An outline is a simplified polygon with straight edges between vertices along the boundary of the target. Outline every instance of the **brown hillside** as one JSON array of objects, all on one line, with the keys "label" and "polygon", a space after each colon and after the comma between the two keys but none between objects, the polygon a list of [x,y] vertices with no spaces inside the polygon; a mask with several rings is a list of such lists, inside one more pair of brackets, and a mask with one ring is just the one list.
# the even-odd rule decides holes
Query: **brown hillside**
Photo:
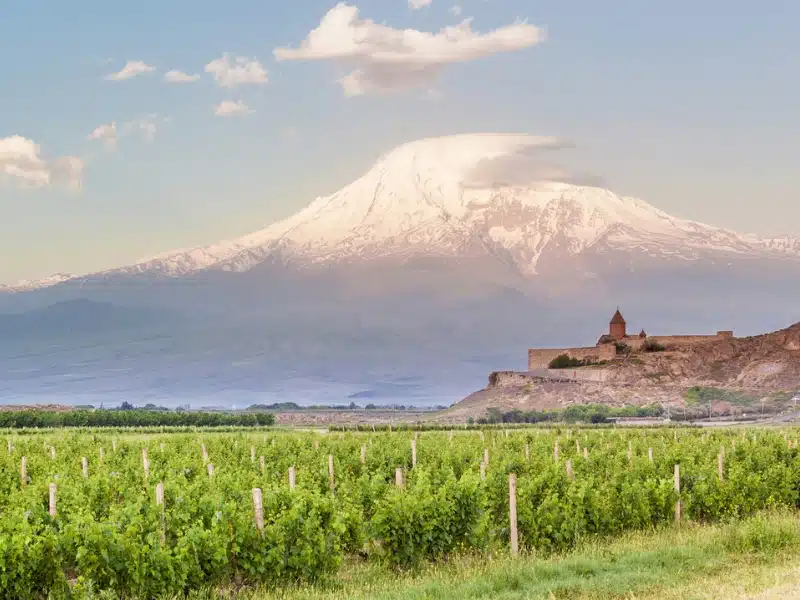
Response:
[{"label": "brown hillside", "polygon": [[[605,365],[579,368],[579,372],[589,369],[605,371],[606,380],[602,383],[549,379],[527,373],[502,372],[492,374],[488,387],[472,394],[441,415],[441,419],[462,423],[466,418],[483,416],[489,407],[506,411],[516,409],[525,411],[562,408],[574,404],[600,403],[616,406],[662,403],[679,410],[688,406],[691,411],[694,399],[688,391],[693,388],[701,388],[713,397],[712,408],[715,414],[738,414],[760,408],[762,399],[767,410],[780,410],[800,389],[800,322],[783,330],[752,337],[719,339],[691,346],[669,348],[659,352],[638,351],[619,357]],[[568,378],[576,369],[565,369],[563,377]]]}]

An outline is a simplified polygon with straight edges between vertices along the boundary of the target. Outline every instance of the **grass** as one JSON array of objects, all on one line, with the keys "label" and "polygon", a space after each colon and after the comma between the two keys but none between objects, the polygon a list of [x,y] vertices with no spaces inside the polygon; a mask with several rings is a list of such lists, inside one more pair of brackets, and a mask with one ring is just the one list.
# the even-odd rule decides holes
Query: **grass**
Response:
[{"label": "grass", "polygon": [[[508,555],[486,556],[458,556],[443,564],[430,566],[416,572],[397,572],[375,564],[351,563],[330,581],[318,585],[277,590],[254,590],[202,593],[189,597],[198,600],[225,598],[236,600],[329,600],[352,599],[401,600],[466,600],[489,598],[501,600],[543,599],[572,600],[631,599],[644,600],[750,598],[783,598],[800,597],[800,570],[794,565],[800,556],[800,518],[797,514],[777,513],[757,516],[748,520],[721,526],[692,525],[627,535],[617,539],[587,541],[570,554],[548,557],[529,555],[514,559]],[[747,596],[770,588],[765,596]]]}]

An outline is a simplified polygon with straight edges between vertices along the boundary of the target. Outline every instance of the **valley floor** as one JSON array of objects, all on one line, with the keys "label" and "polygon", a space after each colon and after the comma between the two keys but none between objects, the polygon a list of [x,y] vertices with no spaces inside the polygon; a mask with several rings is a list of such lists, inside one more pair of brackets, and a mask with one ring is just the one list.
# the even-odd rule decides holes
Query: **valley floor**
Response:
[{"label": "valley floor", "polygon": [[[242,592],[221,596],[238,600],[323,600],[356,599],[400,600],[543,599],[595,600],[616,599],[657,600],[769,600],[800,598],[800,517],[783,514],[761,516],[738,523],[719,526],[684,525],[680,528],[628,535],[610,542],[600,541],[585,544],[574,552],[554,558],[530,556],[514,559],[508,556],[484,557],[458,557],[443,565],[429,567],[418,573],[398,573],[373,565],[352,564],[327,584],[272,592]],[[216,598],[215,594],[200,594],[196,600]]]}]

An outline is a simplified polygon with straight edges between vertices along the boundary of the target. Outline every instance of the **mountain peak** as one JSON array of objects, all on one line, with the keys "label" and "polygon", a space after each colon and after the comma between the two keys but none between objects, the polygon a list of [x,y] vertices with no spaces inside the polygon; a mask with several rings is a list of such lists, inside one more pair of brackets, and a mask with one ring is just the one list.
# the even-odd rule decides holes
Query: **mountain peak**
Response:
[{"label": "mountain peak", "polygon": [[329,196],[320,197],[294,215],[255,233],[209,246],[171,251],[110,272],[117,275],[151,274],[177,276],[208,269],[244,271],[266,260],[310,264],[386,259],[405,261],[413,256],[492,256],[514,265],[522,274],[535,275],[543,256],[572,256],[591,251],[622,250],[670,260],[698,260],[734,256],[800,258],[800,240],[790,237],[764,239],[673,217],[639,199],[621,196],[600,187],[578,184],[556,170],[537,171],[528,160],[538,153],[569,146],[559,138],[505,133],[479,133],[427,138],[406,143],[382,155],[362,177]]}]

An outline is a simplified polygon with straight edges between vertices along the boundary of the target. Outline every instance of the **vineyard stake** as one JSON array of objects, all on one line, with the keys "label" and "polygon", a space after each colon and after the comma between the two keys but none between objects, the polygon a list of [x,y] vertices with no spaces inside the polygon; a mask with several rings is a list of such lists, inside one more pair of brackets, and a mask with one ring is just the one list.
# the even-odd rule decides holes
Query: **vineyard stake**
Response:
[{"label": "vineyard stake", "polygon": [[255,463],[255,449],[252,445],[250,451],[251,462]]},{"label": "vineyard stake", "polygon": [[102,447],[100,447],[99,450],[99,459],[101,464],[103,463],[104,459],[104,451]]},{"label": "vineyard stake", "polygon": [[264,524],[264,520],[262,498],[262,490],[258,488],[253,488],[252,492],[253,498],[253,502],[256,525],[259,531],[263,534]]},{"label": "vineyard stake", "polygon": [[54,446],[51,446],[50,449],[51,459],[55,460],[56,456],[56,450]]},{"label": "vineyard stake", "polygon": [[334,462],[333,455],[329,453],[328,460],[328,468],[329,472],[330,488],[333,493],[335,486],[334,473]]},{"label": "vineyard stake", "polygon": [[161,507],[160,515],[161,527],[161,541],[162,545],[165,544],[165,514],[164,491],[164,482],[159,482],[156,486],[156,505]]},{"label": "vineyard stake", "polygon": [[417,459],[417,455],[416,440],[412,438],[411,442],[412,462],[412,468],[416,468]]},{"label": "vineyard stake", "polygon": [[558,439],[555,440],[554,449],[554,459],[556,463],[558,462],[559,458],[559,444]]},{"label": "vineyard stake", "polygon": [[530,456],[530,444],[526,442],[525,447],[525,455],[526,461],[529,460]]},{"label": "vineyard stake", "polygon": [[112,441],[112,449],[115,453],[116,449],[116,438],[113,438]]},{"label": "vineyard stake", "polygon": [[260,467],[260,469],[263,476],[265,473],[265,459],[263,455],[259,457]]},{"label": "vineyard stake", "polygon": [[209,462],[207,465],[207,469],[209,478],[212,478],[214,474],[214,466],[213,464]]},{"label": "vineyard stake", "polygon": [[396,487],[401,488],[405,487],[404,486],[403,473],[402,468],[397,467],[395,473],[395,481]]},{"label": "vineyard stake", "polygon": [[576,446],[576,454],[580,454],[581,452],[580,442],[577,438],[575,442]]},{"label": "vineyard stake", "polygon": [[632,465],[633,456],[632,443],[630,440],[628,443],[628,460]]},{"label": "vineyard stake", "polygon": [[51,517],[55,518],[57,513],[56,512],[56,483],[49,483],[49,513]]},{"label": "vineyard stake", "polygon": [[208,462],[209,460],[207,450],[205,444],[201,444],[202,450],[202,457],[204,464]]},{"label": "vineyard stake", "polygon": [[149,478],[150,473],[149,466],[149,460],[147,454],[147,449],[142,447],[142,461],[144,473],[146,478]]},{"label": "vineyard stake", "polygon": [[719,481],[722,482],[724,481],[724,455],[722,451],[718,455],[718,473]]},{"label": "vineyard stake", "polygon": [[361,448],[361,456],[360,454],[361,460],[361,464],[365,466],[366,460],[366,445],[362,445]]},{"label": "vineyard stake", "polygon": [[88,463],[86,457],[82,457],[81,461],[82,465],[82,472],[84,479],[88,478]]},{"label": "vineyard stake", "polygon": [[584,459],[588,459],[588,448],[584,446],[583,449],[583,451]]},{"label": "vineyard stake", "polygon": [[295,489],[296,477],[295,466],[290,466],[289,469],[288,473],[289,487],[290,491]]},{"label": "vineyard stake", "polygon": [[484,451],[484,453],[483,464],[484,462],[487,466],[489,462],[489,452],[488,448],[485,448]]},{"label": "vineyard stake", "polygon": [[649,447],[648,450],[648,459],[651,464],[653,461],[653,451],[652,447]]},{"label": "vineyard stake", "polygon": [[681,511],[680,488],[680,468],[679,464],[675,464],[674,469],[674,487],[675,491],[678,496],[678,499],[675,506],[675,522],[680,524],[681,518]]},{"label": "vineyard stake", "polygon": [[485,480],[486,476],[486,463],[481,461],[480,466],[480,476],[481,480]]},{"label": "vineyard stake", "polygon": [[26,457],[22,455],[21,460],[20,471],[21,483],[21,487],[25,487],[27,483],[27,478]]},{"label": "vineyard stake", "polygon": [[512,472],[509,476],[509,508],[510,530],[510,534],[511,552],[513,556],[517,556],[519,551],[518,546],[517,515],[516,498],[516,475]]},{"label": "vineyard stake", "polygon": [[573,481],[574,477],[572,465],[572,461],[567,459],[566,464],[566,470],[568,478],[569,481]]}]

